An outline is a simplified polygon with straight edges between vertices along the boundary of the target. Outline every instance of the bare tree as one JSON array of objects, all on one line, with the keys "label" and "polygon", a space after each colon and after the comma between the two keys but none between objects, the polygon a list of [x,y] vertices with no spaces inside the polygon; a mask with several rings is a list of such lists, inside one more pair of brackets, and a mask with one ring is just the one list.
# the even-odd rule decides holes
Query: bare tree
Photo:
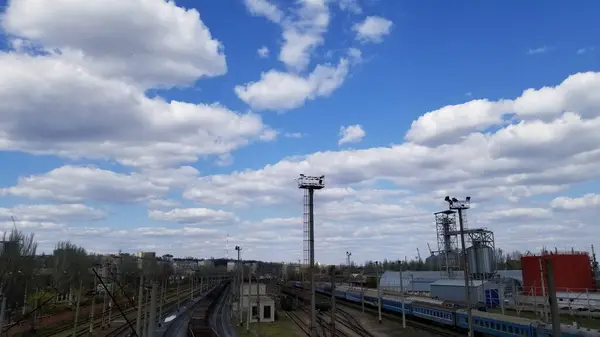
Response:
[{"label": "bare tree", "polygon": [[0,253],[0,292],[3,296],[3,300],[0,304],[2,306],[0,316],[0,326],[6,321],[5,310],[7,306],[14,307],[25,306],[27,288],[33,285],[30,281],[35,273],[35,256],[37,248],[37,242],[33,233],[27,234],[15,229],[3,233],[2,240],[2,245]]},{"label": "bare tree", "polygon": [[76,334],[79,312],[79,305],[80,305],[84,282],[88,281],[92,278],[89,270],[92,266],[92,261],[83,247],[80,247],[68,241],[62,241],[57,244],[54,253],[55,271],[54,269],[55,281],[60,289],[66,289],[67,285],[69,290],[69,302],[71,299],[72,288],[75,287],[77,292],[73,335]]}]

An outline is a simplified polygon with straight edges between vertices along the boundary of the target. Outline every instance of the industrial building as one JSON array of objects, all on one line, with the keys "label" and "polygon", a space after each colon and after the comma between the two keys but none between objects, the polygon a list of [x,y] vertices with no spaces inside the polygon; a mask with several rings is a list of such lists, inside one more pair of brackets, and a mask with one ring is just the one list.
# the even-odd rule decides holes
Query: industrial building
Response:
[{"label": "industrial building", "polygon": [[579,252],[573,251],[565,253],[543,251],[540,255],[530,255],[521,257],[521,263],[522,267],[524,292],[529,295],[534,296],[541,296],[548,293],[548,283],[546,277],[545,259],[551,259],[554,268],[555,282],[557,292],[570,292],[583,293],[596,290],[596,282],[592,268],[592,262],[588,252]]},{"label": "industrial building", "polygon": [[[254,283],[250,284],[246,283],[242,285],[242,317],[246,317],[249,304],[251,305],[251,323],[257,322],[257,315],[260,315],[260,322],[273,322],[275,319],[275,303],[274,299],[267,295],[267,289],[266,284],[258,283]],[[233,311],[237,316],[238,308],[238,303],[237,301],[232,304]],[[258,310],[259,306],[261,310]]]}]

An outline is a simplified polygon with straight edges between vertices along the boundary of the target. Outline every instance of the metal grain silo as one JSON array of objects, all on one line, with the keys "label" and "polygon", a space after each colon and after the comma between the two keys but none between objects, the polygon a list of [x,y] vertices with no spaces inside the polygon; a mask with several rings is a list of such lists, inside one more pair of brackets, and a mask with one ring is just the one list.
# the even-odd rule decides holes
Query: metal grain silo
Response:
[{"label": "metal grain silo", "polygon": [[495,258],[494,249],[487,246],[478,245],[467,248],[467,254],[469,270],[475,279],[485,279],[491,277],[495,270]]}]

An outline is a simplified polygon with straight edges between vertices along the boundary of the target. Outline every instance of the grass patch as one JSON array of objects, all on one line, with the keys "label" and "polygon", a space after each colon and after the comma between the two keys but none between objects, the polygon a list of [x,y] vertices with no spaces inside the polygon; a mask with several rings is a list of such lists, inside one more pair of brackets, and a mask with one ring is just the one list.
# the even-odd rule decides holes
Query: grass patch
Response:
[{"label": "grass patch", "polygon": [[[600,329],[600,318],[597,317],[579,316],[561,315],[560,317],[561,323],[572,325],[575,321],[582,327],[594,329]],[[539,316],[532,312],[528,311],[521,311],[519,316],[515,310],[506,309],[504,314],[511,316],[517,316],[531,319],[535,319],[540,320]],[[501,309],[489,309],[490,312],[501,314]]]},{"label": "grass patch", "polygon": [[250,324],[250,331],[246,331],[246,325],[240,326],[235,326],[239,337],[294,337],[298,336],[298,329],[294,322],[285,317],[281,317],[275,322],[262,323],[258,324]]}]

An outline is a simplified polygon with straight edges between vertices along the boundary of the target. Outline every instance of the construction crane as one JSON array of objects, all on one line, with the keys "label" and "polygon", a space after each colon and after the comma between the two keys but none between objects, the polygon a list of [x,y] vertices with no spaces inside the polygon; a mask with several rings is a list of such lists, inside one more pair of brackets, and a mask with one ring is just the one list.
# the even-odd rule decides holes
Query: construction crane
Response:
[{"label": "construction crane", "polygon": [[417,255],[418,261],[422,261],[420,253],[419,248],[417,248]]},{"label": "construction crane", "polygon": [[431,256],[435,255],[434,254],[434,253],[431,248],[429,243],[427,243],[428,248]]}]

